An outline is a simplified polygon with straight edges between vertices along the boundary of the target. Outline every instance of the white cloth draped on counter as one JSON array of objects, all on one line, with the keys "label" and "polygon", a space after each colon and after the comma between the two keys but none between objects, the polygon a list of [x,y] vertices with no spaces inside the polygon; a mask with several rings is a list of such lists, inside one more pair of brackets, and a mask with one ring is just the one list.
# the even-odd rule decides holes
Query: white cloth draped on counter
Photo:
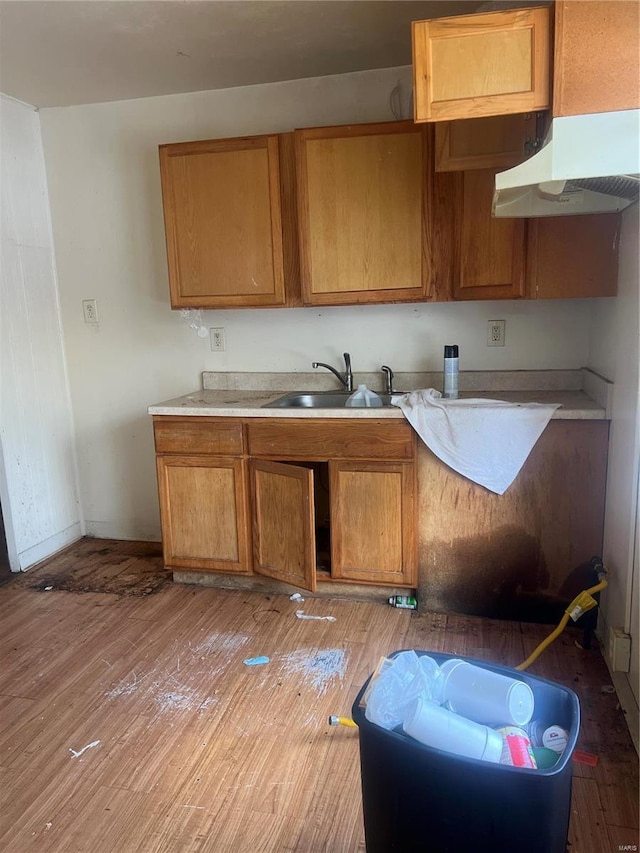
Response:
[{"label": "white cloth draped on counter", "polygon": [[454,470],[471,480],[498,494],[503,494],[515,478],[554,412],[562,404],[512,403],[490,399],[444,399],[436,389],[431,388],[393,396],[391,402],[400,408],[407,419],[433,453]]}]

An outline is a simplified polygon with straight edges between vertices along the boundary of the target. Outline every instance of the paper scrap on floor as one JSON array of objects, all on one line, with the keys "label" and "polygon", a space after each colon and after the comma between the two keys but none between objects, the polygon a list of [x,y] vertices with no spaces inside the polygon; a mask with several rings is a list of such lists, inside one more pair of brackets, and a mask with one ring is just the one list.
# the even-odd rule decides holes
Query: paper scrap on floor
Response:
[{"label": "paper scrap on floor", "polygon": [[298,619],[305,620],[325,621],[334,622],[336,621],[336,617],[329,615],[324,616],[314,615],[305,614],[303,610],[297,610],[295,614]]},{"label": "paper scrap on floor", "polygon": [[433,453],[454,470],[471,480],[498,494],[503,494],[514,480],[554,412],[562,404],[512,403],[491,399],[444,399],[437,389],[430,388],[392,396],[391,403],[400,408],[407,419]]}]

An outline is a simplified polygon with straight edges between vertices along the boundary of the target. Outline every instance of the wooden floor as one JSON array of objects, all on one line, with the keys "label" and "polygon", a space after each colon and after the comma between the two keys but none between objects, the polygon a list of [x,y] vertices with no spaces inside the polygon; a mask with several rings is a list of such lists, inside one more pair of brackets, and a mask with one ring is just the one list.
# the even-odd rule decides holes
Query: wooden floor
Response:
[{"label": "wooden floor", "polygon": [[[158,546],[88,539],[0,588],[2,667],[0,673],[0,849],[5,853],[129,853],[135,851],[242,853],[288,851],[346,853],[364,850],[357,730],[326,725],[329,713],[349,715],[356,693],[381,656],[402,648],[430,649],[475,657],[511,666],[521,662],[549,631],[549,626],[440,615],[417,615],[381,604],[309,598],[300,606],[287,597],[174,585],[162,567]],[[576,853],[630,850],[638,843],[638,760],[599,651],[583,651],[573,643],[581,634],[568,629],[531,668],[531,672],[568,685],[579,695],[584,720],[577,748],[597,756],[597,766],[574,763],[574,793],[569,851]],[[301,608],[308,614],[335,616],[335,622],[298,620],[294,612]],[[243,664],[244,659],[267,654],[270,664],[252,667]]]}]

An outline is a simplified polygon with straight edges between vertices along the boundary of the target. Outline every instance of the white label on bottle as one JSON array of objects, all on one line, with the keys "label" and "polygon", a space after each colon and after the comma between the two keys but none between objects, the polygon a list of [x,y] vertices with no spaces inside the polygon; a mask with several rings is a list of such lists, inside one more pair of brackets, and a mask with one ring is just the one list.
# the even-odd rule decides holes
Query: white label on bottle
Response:
[{"label": "white label on bottle", "polygon": [[444,398],[455,399],[458,397],[458,371],[459,359],[455,358],[444,358]]}]

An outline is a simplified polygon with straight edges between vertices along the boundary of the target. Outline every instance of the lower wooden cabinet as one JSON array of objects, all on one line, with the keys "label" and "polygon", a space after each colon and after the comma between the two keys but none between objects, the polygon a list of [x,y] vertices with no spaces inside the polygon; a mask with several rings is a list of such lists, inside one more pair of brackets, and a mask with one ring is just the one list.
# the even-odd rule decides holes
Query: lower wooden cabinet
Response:
[{"label": "lower wooden cabinet", "polygon": [[242,458],[208,456],[158,455],[157,464],[164,558],[165,564],[177,568],[188,568],[248,574],[251,569],[246,510],[246,485],[245,464]]},{"label": "lower wooden cabinet", "polygon": [[433,612],[455,612],[495,618],[557,623],[569,602],[581,591],[593,584],[593,573],[589,571],[591,557],[602,554],[609,426],[606,420],[551,420],[531,451],[517,478],[503,496],[494,494],[447,467],[423,444],[418,449],[419,482],[429,485],[420,491],[418,534],[420,561],[419,599]]},{"label": "lower wooden cabinet", "polygon": [[413,463],[393,463],[341,461],[330,463],[332,550],[332,575],[335,579],[396,585],[415,584],[416,549],[415,544],[415,467]]},{"label": "lower wooden cabinet", "polygon": [[302,467],[260,460],[251,460],[253,511],[254,567],[256,572],[312,591],[316,589],[316,567],[313,471]]},{"label": "lower wooden cabinet", "polygon": [[[407,422],[395,420],[358,420],[270,419],[172,418],[154,417],[164,559],[166,565],[176,569],[262,575],[313,591],[318,578],[330,581],[413,587],[416,582],[416,494],[415,435]],[[217,455],[221,445],[232,455]],[[203,448],[214,448],[209,455]]]}]

